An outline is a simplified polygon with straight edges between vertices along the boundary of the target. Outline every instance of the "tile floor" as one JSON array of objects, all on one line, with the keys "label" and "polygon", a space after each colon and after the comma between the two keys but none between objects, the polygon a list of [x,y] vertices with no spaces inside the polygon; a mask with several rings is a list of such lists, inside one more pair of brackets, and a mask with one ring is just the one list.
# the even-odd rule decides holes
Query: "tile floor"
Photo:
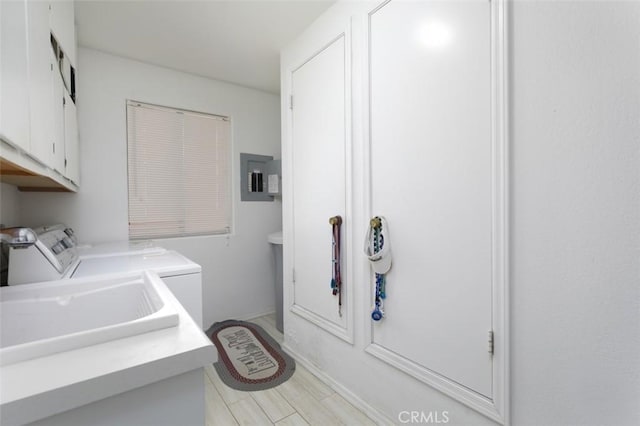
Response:
[{"label": "tile floor", "polygon": [[[263,425],[294,426],[305,425],[317,425],[321,426],[344,425],[354,426],[361,425],[375,425],[375,423],[299,364],[297,364],[295,373],[288,381],[274,388],[262,391],[250,392],[237,391],[225,385],[220,379],[212,366],[206,367],[205,383],[206,391],[206,426]],[[284,336],[275,328],[275,314],[249,320],[259,325],[281,344]]]}]

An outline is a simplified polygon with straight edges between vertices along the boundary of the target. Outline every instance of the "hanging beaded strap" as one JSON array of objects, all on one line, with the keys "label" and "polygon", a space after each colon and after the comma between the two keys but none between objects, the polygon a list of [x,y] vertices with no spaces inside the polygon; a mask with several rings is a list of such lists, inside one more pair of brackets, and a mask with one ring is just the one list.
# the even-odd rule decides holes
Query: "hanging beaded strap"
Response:
[{"label": "hanging beaded strap", "polygon": [[341,260],[340,249],[341,245],[340,240],[342,219],[341,216],[335,216],[329,219],[329,222],[332,226],[332,275],[331,284],[332,294],[338,296],[338,313],[341,318],[342,314],[341,309],[342,303],[342,286],[340,266],[340,258]]},{"label": "hanging beaded strap", "polygon": [[[383,301],[386,297],[385,288],[385,274],[375,273],[375,305],[371,316],[374,321],[380,321],[384,315],[383,307],[384,305]],[[370,225],[373,230],[373,234],[371,243],[372,245],[373,253],[379,253],[382,249],[384,245],[384,238],[382,234],[382,223],[379,217],[375,217],[370,221]]]}]

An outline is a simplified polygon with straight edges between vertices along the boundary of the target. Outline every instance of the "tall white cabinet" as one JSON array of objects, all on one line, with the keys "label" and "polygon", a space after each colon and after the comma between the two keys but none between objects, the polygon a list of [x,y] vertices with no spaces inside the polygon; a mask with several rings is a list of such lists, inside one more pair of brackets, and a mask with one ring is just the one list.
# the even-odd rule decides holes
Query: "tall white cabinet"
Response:
[{"label": "tall white cabinet", "polygon": [[[491,330],[492,274],[492,189],[490,4],[485,1],[450,2],[390,2],[370,15],[370,170],[371,215],[385,215],[389,224],[394,266],[387,276],[389,298],[385,302],[386,318],[373,326],[373,340],[377,346],[468,387],[484,396],[491,396],[492,356],[487,347],[488,334]],[[422,339],[413,338],[417,326]],[[429,346],[438,350],[425,350],[425,340]]]},{"label": "tall white cabinet", "polygon": [[[508,423],[508,393],[507,236],[507,156],[505,136],[505,12],[502,0],[423,1],[394,1],[337,4],[282,53],[283,99],[293,98],[293,106],[283,102],[283,176],[284,252],[286,301],[285,346],[312,366],[318,366],[341,386],[359,391],[371,412],[382,406],[380,415],[389,419],[412,402],[440,401],[443,393],[452,399],[441,406],[450,409],[459,404],[475,409],[466,421]],[[366,230],[372,217],[385,216],[388,225],[385,244],[390,244],[393,261],[386,278],[385,316],[380,322],[371,319],[375,278],[363,252]],[[350,273],[345,283],[349,295],[342,317],[337,317],[330,295],[331,233],[326,220],[340,210],[345,212],[342,267]]]},{"label": "tall white cabinet", "polygon": [[[347,318],[350,313],[348,309],[339,307],[339,297],[333,294],[331,286],[332,272],[332,229],[328,219],[335,216],[346,218],[346,171],[347,136],[345,119],[346,115],[346,90],[345,35],[340,35],[307,58],[291,74],[291,92],[289,109],[291,113],[291,177],[293,212],[294,217],[292,234],[294,262],[293,308],[295,312],[331,332],[348,340]],[[342,302],[346,307],[349,297],[343,291]],[[343,278],[345,286],[349,280]],[[345,258],[339,260],[344,264]]]}]

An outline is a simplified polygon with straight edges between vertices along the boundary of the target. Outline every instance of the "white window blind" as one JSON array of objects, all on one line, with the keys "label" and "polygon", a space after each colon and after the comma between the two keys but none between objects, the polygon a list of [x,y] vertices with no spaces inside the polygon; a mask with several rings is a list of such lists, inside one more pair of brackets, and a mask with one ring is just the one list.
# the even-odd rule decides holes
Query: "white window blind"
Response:
[{"label": "white window blind", "polygon": [[131,239],[137,239],[229,233],[231,225],[230,168],[230,123],[229,118],[127,101],[128,159],[129,235]]}]

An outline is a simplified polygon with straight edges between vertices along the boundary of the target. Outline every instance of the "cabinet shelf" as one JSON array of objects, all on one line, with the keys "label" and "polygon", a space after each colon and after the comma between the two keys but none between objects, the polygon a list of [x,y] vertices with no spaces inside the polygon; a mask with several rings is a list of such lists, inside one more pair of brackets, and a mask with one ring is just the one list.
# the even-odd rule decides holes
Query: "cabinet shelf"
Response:
[{"label": "cabinet shelf", "polygon": [[2,149],[0,152],[0,181],[8,184],[15,185],[20,191],[43,192],[77,192],[78,186],[55,171],[37,162],[24,153],[14,148],[2,141]]}]

